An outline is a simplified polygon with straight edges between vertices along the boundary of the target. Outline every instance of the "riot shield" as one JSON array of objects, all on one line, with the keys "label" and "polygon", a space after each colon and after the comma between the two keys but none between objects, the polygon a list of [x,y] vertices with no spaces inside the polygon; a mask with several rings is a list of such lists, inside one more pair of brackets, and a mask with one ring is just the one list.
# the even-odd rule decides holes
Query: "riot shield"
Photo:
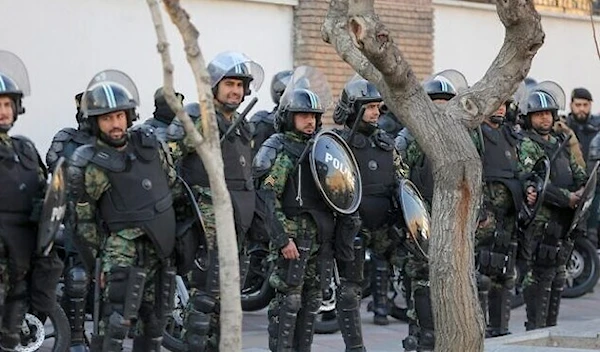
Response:
[{"label": "riot shield", "polygon": [[30,86],[27,69],[21,59],[13,53],[8,51],[0,50],[0,73],[13,82],[5,82],[0,78],[0,91],[9,93],[13,91],[20,91],[24,96],[28,96],[30,93]]},{"label": "riot shield", "polygon": [[57,162],[51,178],[49,180],[45,196],[38,229],[37,244],[37,252],[43,255],[48,255],[53,246],[55,238],[63,220],[66,211],[67,199],[66,187],[67,165],[63,156]]},{"label": "riot shield", "polygon": [[532,183],[536,189],[537,195],[535,204],[531,205],[527,203],[526,197],[524,197],[517,217],[518,225],[521,229],[527,229],[533,221],[543,202],[547,185],[549,181],[550,171],[550,162],[547,156],[544,156],[537,160],[531,172],[525,178],[522,182]]},{"label": "riot shield", "polygon": [[315,182],[324,200],[333,210],[343,214],[353,214],[358,208],[362,198],[362,185],[358,165],[350,149],[344,140],[338,135],[330,131],[323,131],[316,136],[309,159],[312,173]]},{"label": "riot shield", "polygon": [[430,217],[423,200],[415,185],[407,179],[403,179],[400,183],[396,193],[397,200],[401,207],[405,223],[406,237],[404,241],[405,247],[414,255],[422,260],[428,261],[428,243],[430,235]]},{"label": "riot shield", "polygon": [[576,207],[575,213],[567,234],[568,238],[571,234],[571,233],[579,224],[583,220],[593,201],[596,188],[597,180],[597,174],[600,163],[600,161],[597,161],[594,166],[592,170],[584,188],[580,199]]},{"label": "riot shield", "polygon": [[202,214],[192,190],[188,184],[179,176],[177,176],[178,181],[182,184],[185,197],[185,202],[184,206],[191,209],[192,215],[190,218],[177,223],[177,228],[176,233],[177,237],[176,252],[177,261],[180,262],[177,265],[181,272],[189,271],[194,264],[201,270],[207,268],[210,260],[206,235]]}]

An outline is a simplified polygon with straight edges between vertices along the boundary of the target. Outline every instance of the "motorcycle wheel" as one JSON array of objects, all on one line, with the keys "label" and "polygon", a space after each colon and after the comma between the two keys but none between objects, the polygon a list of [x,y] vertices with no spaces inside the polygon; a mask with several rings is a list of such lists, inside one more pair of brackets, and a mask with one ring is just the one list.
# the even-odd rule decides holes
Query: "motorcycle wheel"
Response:
[{"label": "motorcycle wheel", "polygon": [[266,261],[268,253],[260,253],[250,255],[250,262],[248,271],[244,285],[241,292],[241,300],[242,310],[248,312],[260,310],[266,308],[275,296],[275,291],[270,285],[268,280],[274,267],[274,263]]},{"label": "motorcycle wheel", "polygon": [[69,321],[63,309],[57,304],[53,311],[49,312],[46,322],[42,322],[37,316],[27,313],[24,320],[21,332],[21,343],[15,349],[15,351],[24,352],[31,352],[36,351],[44,344],[49,347],[54,352],[62,352],[68,350],[71,342],[71,335]]},{"label": "motorcycle wheel", "polygon": [[315,333],[320,334],[330,334],[339,331],[339,325],[337,317],[336,308],[336,297],[335,293],[336,287],[333,279],[331,279],[330,285],[328,289],[323,291],[323,301],[316,318],[315,323]]},{"label": "motorcycle wheel", "polygon": [[525,304],[522,285],[526,268],[516,265],[515,267],[516,275],[515,286],[512,293],[511,302],[511,309],[515,309]]},{"label": "motorcycle wheel", "polygon": [[562,296],[566,298],[574,298],[579,297],[593,290],[599,279],[600,275],[600,259],[595,248],[589,240],[584,237],[580,237],[575,240],[574,248],[566,267],[567,275],[567,281]]}]

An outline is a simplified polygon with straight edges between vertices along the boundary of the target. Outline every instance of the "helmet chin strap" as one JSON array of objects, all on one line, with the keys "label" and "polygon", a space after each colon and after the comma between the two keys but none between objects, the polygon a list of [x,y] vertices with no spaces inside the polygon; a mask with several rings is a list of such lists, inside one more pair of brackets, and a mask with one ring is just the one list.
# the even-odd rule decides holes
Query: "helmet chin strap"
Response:
[{"label": "helmet chin strap", "polygon": [[552,130],[552,128],[547,129],[537,128],[533,128],[538,134],[544,136],[549,134]]}]

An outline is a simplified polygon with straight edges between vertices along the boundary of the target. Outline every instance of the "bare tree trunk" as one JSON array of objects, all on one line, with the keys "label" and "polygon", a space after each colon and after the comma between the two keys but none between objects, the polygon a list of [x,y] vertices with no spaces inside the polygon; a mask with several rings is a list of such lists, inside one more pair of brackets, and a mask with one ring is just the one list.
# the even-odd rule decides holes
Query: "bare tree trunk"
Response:
[{"label": "bare tree trunk", "polygon": [[[241,328],[242,316],[240,296],[239,262],[237,254],[238,250],[234,223],[233,210],[228,189],[225,182],[219,134],[213,102],[213,98],[210,81],[198,42],[198,31],[190,21],[188,14],[180,5],[178,0],[163,0],[165,7],[172,21],[177,27],[183,39],[188,61],[193,71],[197,87],[202,119],[203,136],[194,128],[194,124],[183,108],[180,101],[176,98],[173,86],[173,67],[168,49],[168,43],[162,21],[158,0],[147,0],[152,16],[158,40],[157,48],[163,61],[164,87],[166,100],[184,125],[186,133],[194,142],[196,152],[200,156],[207,171],[209,178],[216,223],[219,260],[221,337],[219,347],[220,351],[240,351],[242,347],[241,338]],[[209,243],[215,243],[215,238],[209,238]]]},{"label": "bare tree trunk", "polygon": [[478,305],[474,269],[474,236],[477,212],[481,195],[481,162],[467,130],[478,126],[484,117],[492,114],[514,91],[528,73],[533,57],[543,42],[544,36],[538,15],[531,0],[497,0],[497,12],[506,29],[504,43],[498,55],[482,79],[441,107],[433,104],[422,88],[409,65],[374,11],[374,0],[331,0],[329,10],[322,31],[324,40],[334,46],[340,56],[365,78],[374,83],[381,92],[385,102],[411,131],[422,149],[432,162],[435,185],[432,210],[432,235],[429,249],[431,288],[436,334],[436,351],[483,351],[484,322]]}]

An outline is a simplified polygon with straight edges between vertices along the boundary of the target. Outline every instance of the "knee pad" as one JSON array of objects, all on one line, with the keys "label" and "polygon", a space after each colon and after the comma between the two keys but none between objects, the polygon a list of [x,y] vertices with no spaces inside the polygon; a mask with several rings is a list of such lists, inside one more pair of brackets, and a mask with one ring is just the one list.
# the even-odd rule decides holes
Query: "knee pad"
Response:
[{"label": "knee pad", "polygon": [[282,300],[281,304],[281,308],[287,310],[285,311],[293,312],[297,313],[300,310],[302,302],[300,294],[287,294]]},{"label": "knee pad", "polygon": [[145,270],[140,268],[132,267],[128,268],[122,267],[113,267],[110,272],[107,279],[108,289],[107,301],[110,303],[108,308],[111,312],[118,312],[124,319],[128,320],[135,319],[141,304],[146,276]]},{"label": "knee pad", "polygon": [[65,275],[65,292],[69,297],[78,298],[83,298],[87,295],[88,287],[88,276],[86,271],[82,267],[78,266],[70,267]]},{"label": "knee pad", "polygon": [[336,304],[343,310],[350,310],[358,308],[360,300],[360,287],[353,283],[346,282],[341,284],[338,288],[336,292],[337,300]]}]

